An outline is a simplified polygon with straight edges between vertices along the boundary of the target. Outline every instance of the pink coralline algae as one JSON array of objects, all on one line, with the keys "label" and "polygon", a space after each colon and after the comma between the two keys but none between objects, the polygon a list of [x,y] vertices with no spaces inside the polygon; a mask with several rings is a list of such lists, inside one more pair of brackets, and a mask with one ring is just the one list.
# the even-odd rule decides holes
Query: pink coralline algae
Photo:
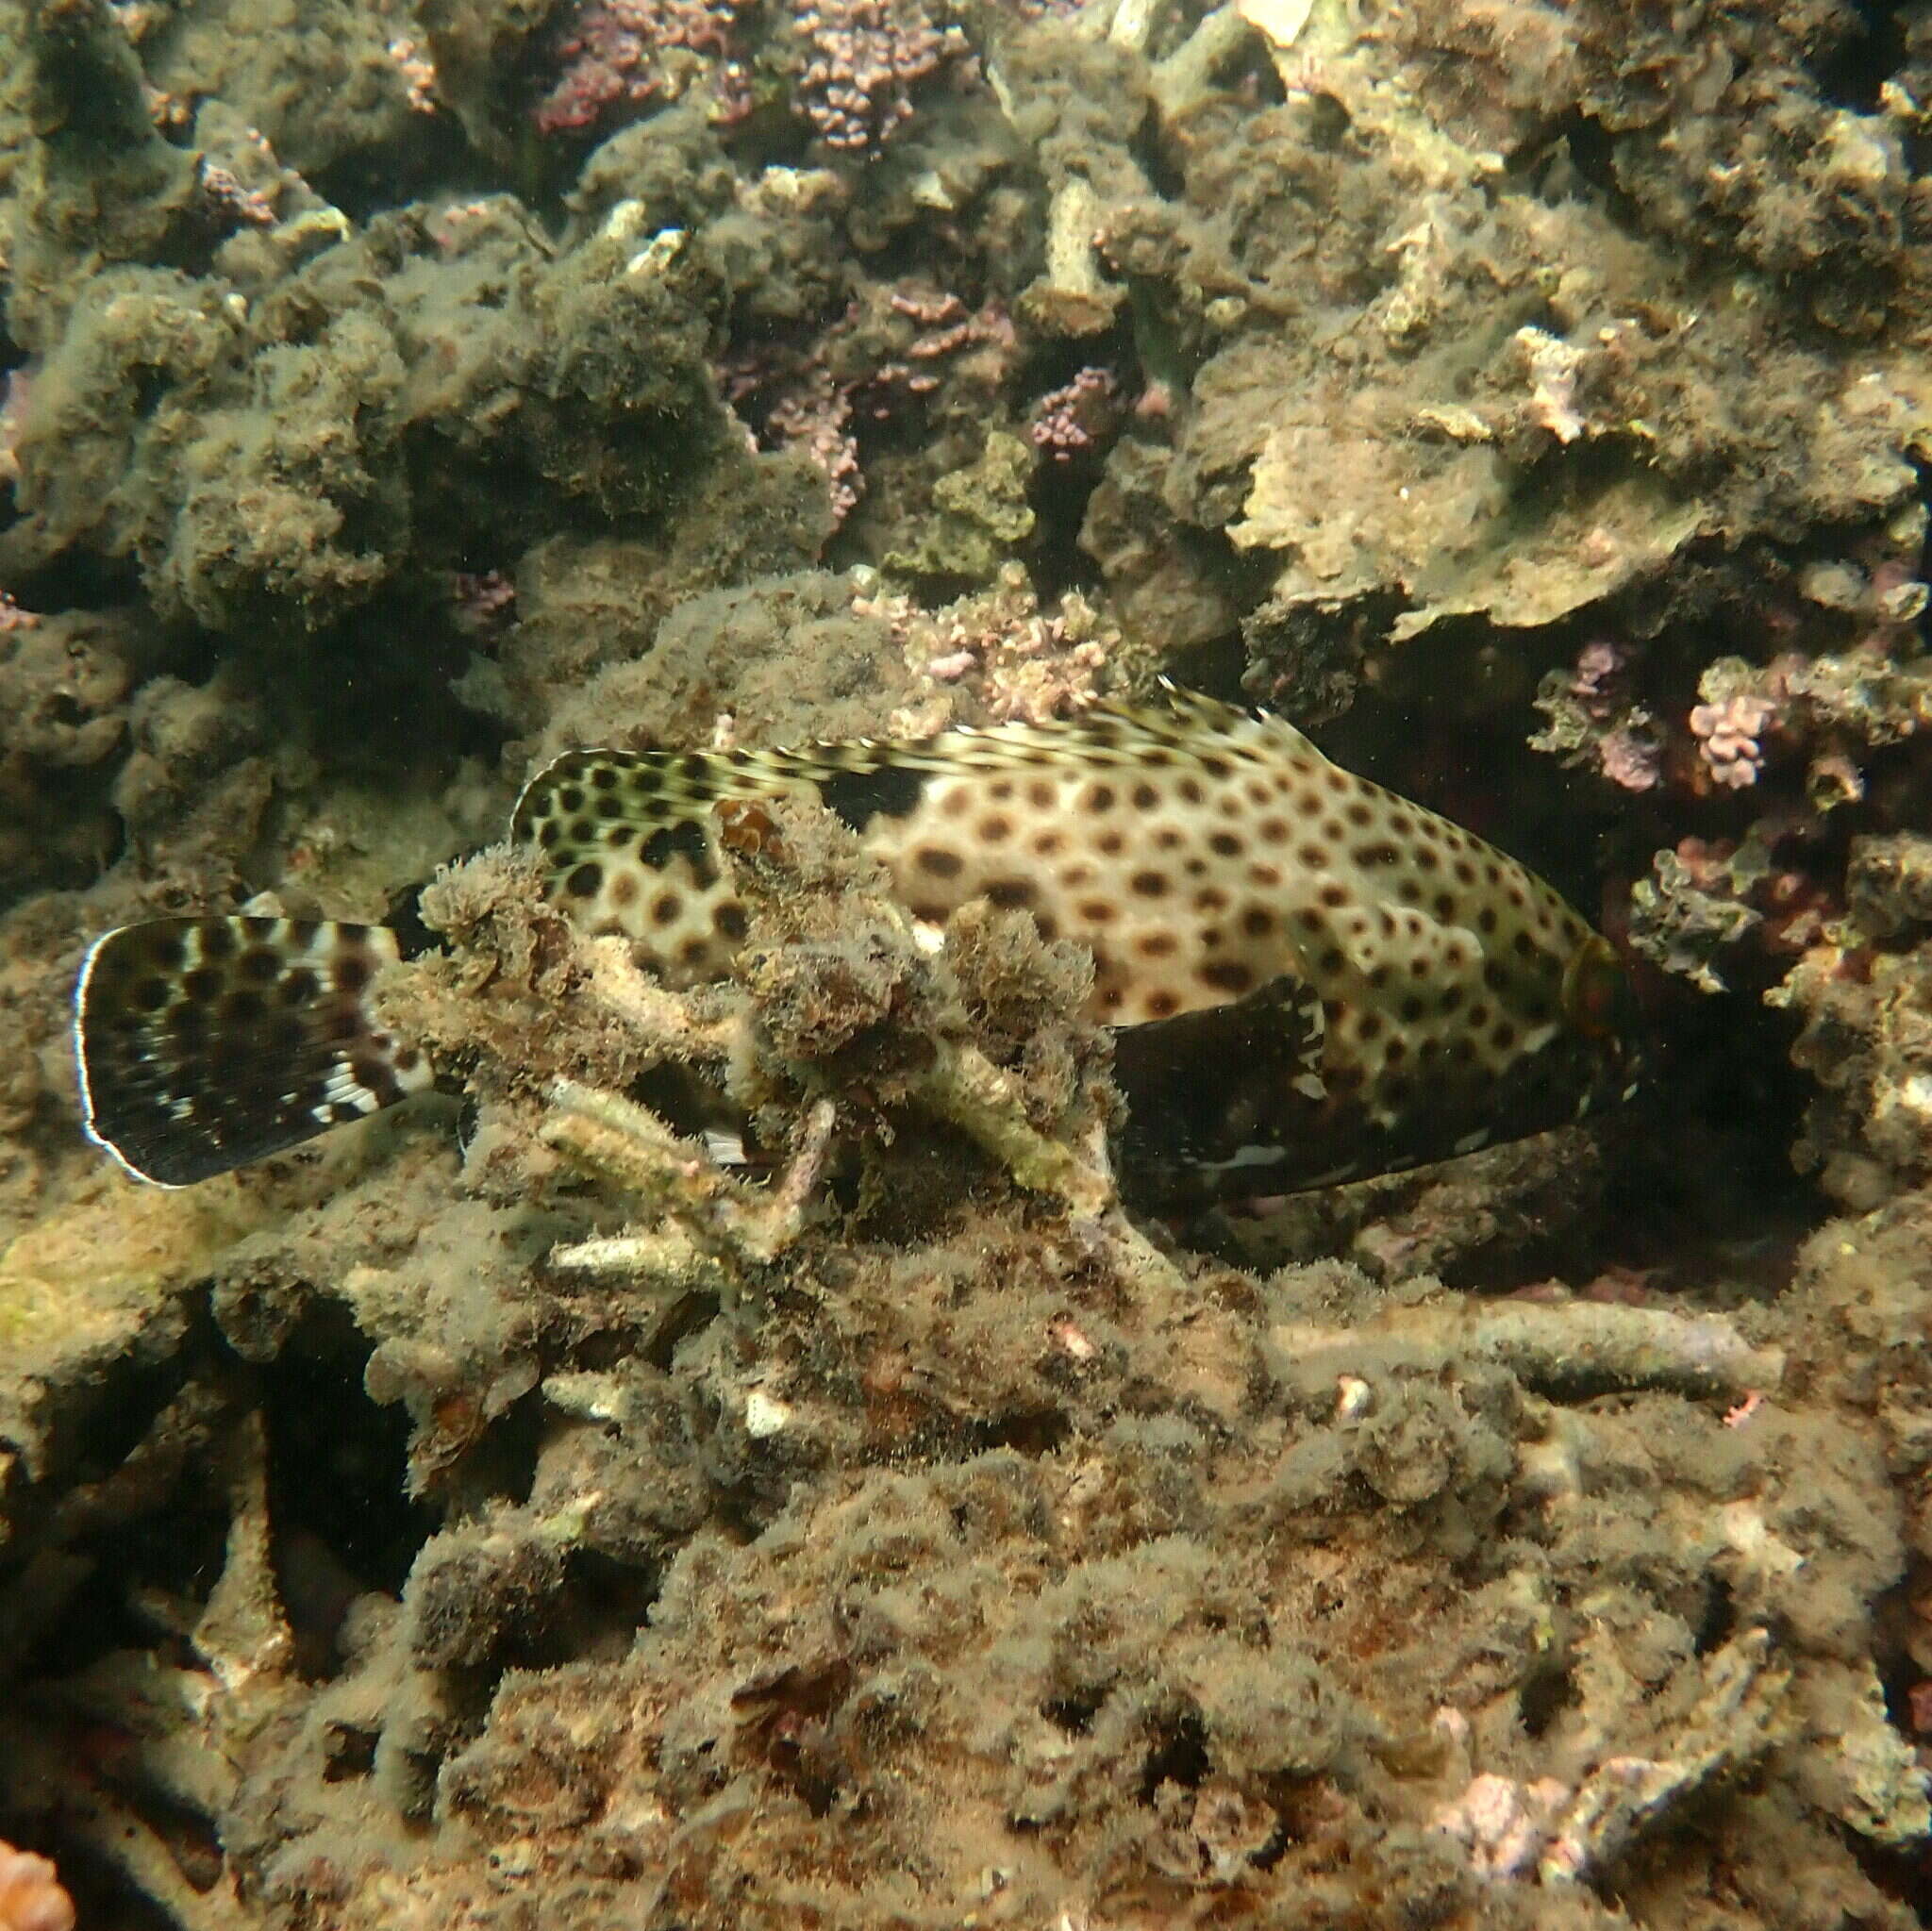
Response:
[{"label": "pink coralline algae", "polygon": [[852,408],[849,395],[836,385],[828,372],[817,368],[808,373],[803,388],[780,399],[767,414],[765,441],[774,447],[800,450],[824,473],[829,489],[835,526],[841,524],[865,490],[857,441],[850,429]]},{"label": "pink coralline algae", "polygon": [[1624,669],[1624,654],[1616,644],[1607,640],[1594,640],[1584,645],[1577,658],[1571,686],[1574,694],[1586,699],[1608,699],[1610,687]]},{"label": "pink coralline algae", "polygon": [[514,620],[517,591],[512,580],[499,571],[491,570],[480,573],[457,572],[453,583],[454,617],[458,628],[469,636],[485,636],[496,633]]},{"label": "pink coralline algae", "polygon": [[590,128],[610,112],[677,98],[699,71],[708,73],[718,92],[721,114],[734,119],[749,109],[749,75],[737,56],[738,0],[590,0],[578,9],[555,47],[564,65],[559,79],[535,109],[536,125],[544,133]]},{"label": "pink coralline algae", "polygon": [[0,591],[0,635],[35,627],[40,620],[37,614],[23,608],[6,592]]},{"label": "pink coralline algae", "polygon": [[1690,709],[1689,726],[1700,741],[1700,753],[1715,782],[1740,790],[1756,782],[1764,757],[1759,739],[1775,715],[1777,707],[1772,699],[1750,693],[1737,693],[1718,703],[1699,705]]},{"label": "pink coralline algae", "polygon": [[1650,712],[1628,699],[1629,655],[1624,646],[1609,639],[1593,639],[1583,645],[1569,674],[1556,674],[1547,678],[1536,702],[1551,720],[1550,727],[1530,741],[1538,748],[1554,751],[1574,765],[1594,761],[1605,777],[1624,790],[1641,792],[1656,788],[1662,775],[1661,748],[1653,729]]},{"label": "pink coralline algae", "polygon": [[1117,383],[1111,372],[1104,368],[1084,367],[1071,382],[1043,395],[1037,404],[1028,431],[1031,441],[1056,462],[1064,462],[1093,448],[1113,425]]},{"label": "pink coralline algae", "polygon": [[1597,747],[1600,766],[1605,776],[1624,790],[1641,792],[1657,787],[1660,774],[1659,748],[1653,741],[1629,728],[1618,728],[1604,735]]},{"label": "pink coralline algae", "polygon": [[869,420],[885,421],[897,413],[908,398],[932,395],[949,374],[975,382],[989,393],[999,387],[1016,350],[1017,337],[1010,316],[995,298],[972,311],[958,295],[917,287],[893,291],[890,299],[891,310],[914,324],[919,331],[898,356],[879,363],[861,380],[848,386],[858,413]]},{"label": "pink coralline algae", "polygon": [[1548,1838],[1552,1813],[1569,1791],[1552,1778],[1527,1785],[1498,1774],[1487,1773],[1474,1776],[1459,1799],[1438,1809],[1429,1825],[1464,1844],[1474,1867],[1486,1879],[1528,1876]]},{"label": "pink coralline algae", "polygon": [[237,225],[271,226],[277,218],[272,201],[259,191],[247,189],[231,170],[203,156],[197,177],[200,191],[212,210]]},{"label": "pink coralline algae", "polygon": [[793,25],[808,47],[808,62],[799,83],[800,105],[826,147],[858,155],[877,148],[912,116],[911,89],[941,69],[970,60],[970,49],[957,25],[936,26],[915,0],[817,0],[801,10]]}]

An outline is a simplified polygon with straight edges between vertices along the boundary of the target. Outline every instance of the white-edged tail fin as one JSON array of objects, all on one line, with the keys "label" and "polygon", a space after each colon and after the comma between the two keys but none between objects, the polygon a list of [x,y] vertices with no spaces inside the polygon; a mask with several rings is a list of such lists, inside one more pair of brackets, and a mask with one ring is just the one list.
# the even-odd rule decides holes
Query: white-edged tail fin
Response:
[{"label": "white-edged tail fin", "polygon": [[75,994],[75,1043],[87,1133],[137,1178],[166,1187],[182,1187],[283,1151],[331,1127],[389,1107],[433,1083],[433,1071],[422,1050],[375,1024],[365,1000],[375,973],[403,955],[396,933],[387,926],[267,917],[222,916],[161,920],[118,928],[95,941],[83,965]]}]

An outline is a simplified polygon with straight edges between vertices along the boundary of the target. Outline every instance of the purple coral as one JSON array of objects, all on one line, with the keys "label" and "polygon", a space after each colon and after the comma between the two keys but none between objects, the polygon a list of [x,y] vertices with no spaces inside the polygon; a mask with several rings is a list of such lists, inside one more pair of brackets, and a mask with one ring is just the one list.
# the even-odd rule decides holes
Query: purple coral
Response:
[{"label": "purple coral", "polygon": [[1600,639],[1587,642],[1579,653],[1571,684],[1573,693],[1583,699],[1604,699],[1624,669],[1624,656],[1619,644]]},{"label": "purple coral", "polygon": [[1776,715],[1776,703],[1768,697],[1745,692],[1730,695],[1720,702],[1693,707],[1689,717],[1690,728],[1698,739],[1701,755],[1715,782],[1739,790],[1756,783],[1764,757],[1759,738]]},{"label": "purple coral", "polygon": [[514,619],[517,591],[513,581],[497,569],[478,573],[456,572],[452,586],[453,617],[457,627],[465,634],[481,637],[495,634]]},{"label": "purple coral", "polygon": [[[535,109],[536,124],[543,133],[589,128],[614,108],[634,108],[679,96],[696,68],[708,68],[725,118],[735,118],[749,108],[749,77],[736,52],[739,0],[587,0],[577,10],[555,48],[564,65],[558,80]],[[682,64],[664,57],[679,52],[692,58]]]},{"label": "purple coral", "polygon": [[766,437],[774,446],[801,451],[824,474],[829,490],[835,527],[841,524],[863,492],[865,481],[860,472],[858,443],[850,429],[852,408],[849,394],[836,385],[828,372],[821,368],[809,371],[802,388],[779,399],[766,417]]},{"label": "purple coral", "polygon": [[800,104],[821,140],[830,148],[855,154],[874,150],[911,117],[910,89],[945,67],[971,59],[968,44],[957,25],[936,26],[916,0],[815,0],[801,10],[793,25],[808,46],[808,62],[799,83]]},{"label": "purple coral", "polygon": [[1607,732],[1597,744],[1599,763],[1605,776],[1626,791],[1642,791],[1656,788],[1660,776],[1659,746],[1646,736],[1626,726]]},{"label": "purple coral", "polygon": [[1037,403],[1028,431],[1031,441],[1057,462],[1065,462],[1092,448],[1113,425],[1118,384],[1110,371],[1098,367],[1082,368],[1071,382],[1043,395]]}]

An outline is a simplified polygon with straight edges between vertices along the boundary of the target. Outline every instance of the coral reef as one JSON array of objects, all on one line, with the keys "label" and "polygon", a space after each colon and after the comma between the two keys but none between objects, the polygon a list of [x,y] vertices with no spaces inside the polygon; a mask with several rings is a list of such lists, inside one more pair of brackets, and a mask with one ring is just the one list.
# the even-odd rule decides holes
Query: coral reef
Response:
[{"label": "coral reef", "polygon": [[[1360,1924],[1903,1931],[1932,1917],[1932,1542],[1924,1414],[1932,1398],[1932,691],[1923,469],[1932,440],[1932,29],[1924,8],[1799,0],[1713,9],[1476,0],[27,0],[0,16],[0,1921],[208,1927]],[[994,905],[921,926],[831,811],[794,801],[721,810],[714,843],[748,924],[728,977],[671,986],[562,918],[499,831],[532,768],[573,746],[730,748],[1062,719],[1160,677],[1280,707],[1337,756],[1545,871],[1633,962],[1644,1008],[1634,1109],[1421,1172],[1162,1222],[1115,1187],[1109,1037],[1081,1018],[1092,959]],[[82,1142],[65,1001],[90,941],[124,921],[195,909],[377,919],[403,903],[435,941],[375,995],[445,1069],[442,1093],[190,1192],[134,1189]]]}]

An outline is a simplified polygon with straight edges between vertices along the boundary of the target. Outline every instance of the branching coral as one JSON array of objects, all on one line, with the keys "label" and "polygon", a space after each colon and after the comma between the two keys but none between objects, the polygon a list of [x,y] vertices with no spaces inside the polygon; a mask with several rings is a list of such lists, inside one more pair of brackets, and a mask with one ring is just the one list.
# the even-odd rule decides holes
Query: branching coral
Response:
[{"label": "branching coral", "polygon": [[817,1101],[807,1117],[797,1156],[775,1186],[766,1191],[737,1182],[691,1142],[680,1140],[648,1110],[615,1094],[565,1083],[555,1090],[555,1109],[542,1129],[542,1140],[642,1204],[661,1224],[654,1229],[569,1243],[553,1251],[550,1263],[569,1273],[593,1274],[675,1290],[735,1294],[742,1290],[747,1268],[768,1266],[799,1236],[831,1139],[836,1111],[829,1100]]}]

